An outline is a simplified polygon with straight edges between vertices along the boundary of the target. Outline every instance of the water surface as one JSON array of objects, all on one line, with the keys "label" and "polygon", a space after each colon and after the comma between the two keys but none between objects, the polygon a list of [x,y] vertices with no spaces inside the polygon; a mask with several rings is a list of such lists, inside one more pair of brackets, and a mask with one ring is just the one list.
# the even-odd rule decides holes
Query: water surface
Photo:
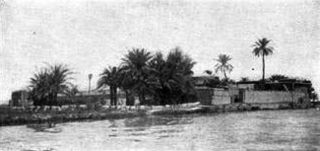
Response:
[{"label": "water surface", "polygon": [[20,126],[0,127],[0,150],[71,150],[76,151],[81,150],[85,151],[90,150],[172,150],[256,150],[320,150],[320,112],[310,108],[310,110],[293,110],[271,111],[265,111],[234,113],[230,113],[203,115],[165,116],[142,117],[118,120],[109,120],[89,122],[78,122],[58,124],[55,126],[62,131],[58,133],[44,132],[39,132],[32,128],[25,126]]}]

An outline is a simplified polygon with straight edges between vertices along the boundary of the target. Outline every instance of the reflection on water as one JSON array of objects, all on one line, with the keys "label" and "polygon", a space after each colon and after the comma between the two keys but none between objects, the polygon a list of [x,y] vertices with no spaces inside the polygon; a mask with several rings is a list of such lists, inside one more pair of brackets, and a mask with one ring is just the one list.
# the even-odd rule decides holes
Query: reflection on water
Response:
[{"label": "reflection on water", "polygon": [[320,112],[315,110],[287,110],[285,111],[267,111],[201,115],[169,116],[160,116],[144,117],[116,120],[110,120],[87,122],[80,122],[57,124],[54,128],[61,130],[59,133],[53,133],[46,131],[40,131],[36,132],[35,128],[27,126],[0,127],[0,150],[320,150]]}]

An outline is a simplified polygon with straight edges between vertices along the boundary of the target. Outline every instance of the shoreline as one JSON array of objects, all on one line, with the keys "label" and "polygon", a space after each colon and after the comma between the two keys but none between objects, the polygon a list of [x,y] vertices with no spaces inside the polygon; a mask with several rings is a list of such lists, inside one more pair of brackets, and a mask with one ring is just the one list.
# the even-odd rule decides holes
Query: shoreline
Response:
[{"label": "shoreline", "polygon": [[13,109],[9,109],[8,113],[5,115],[0,113],[0,126],[28,125],[29,124],[41,124],[50,122],[57,123],[61,123],[79,121],[92,121],[110,119],[118,119],[139,117],[148,116],[174,115],[195,114],[213,114],[217,113],[240,112],[254,111],[265,110],[288,110],[303,109],[318,108],[320,105],[300,104],[283,103],[265,104],[249,104],[240,103],[236,104],[214,105],[200,105],[185,107],[178,106],[174,108],[170,107],[165,107],[156,110],[152,109],[126,110],[113,109],[109,109],[105,108],[100,110],[86,110],[64,111],[46,111],[37,113],[29,111],[17,111]]}]

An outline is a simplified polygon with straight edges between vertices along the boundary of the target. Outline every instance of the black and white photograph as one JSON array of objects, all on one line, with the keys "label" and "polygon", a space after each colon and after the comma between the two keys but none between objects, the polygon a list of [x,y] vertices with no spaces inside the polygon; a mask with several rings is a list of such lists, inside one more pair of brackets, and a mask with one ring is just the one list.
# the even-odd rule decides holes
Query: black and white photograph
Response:
[{"label": "black and white photograph", "polygon": [[316,151],[320,149],[320,0],[314,0],[0,0],[0,151]]}]

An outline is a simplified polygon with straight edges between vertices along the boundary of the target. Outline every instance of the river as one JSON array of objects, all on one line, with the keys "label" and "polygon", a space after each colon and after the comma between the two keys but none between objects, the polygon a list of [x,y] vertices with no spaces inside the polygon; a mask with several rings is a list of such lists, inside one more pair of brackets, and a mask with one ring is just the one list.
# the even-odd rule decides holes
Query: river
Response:
[{"label": "river", "polygon": [[57,133],[45,132],[38,132],[34,129],[26,126],[14,126],[0,127],[0,150],[22,150],[26,151],[41,150],[76,151],[81,150],[85,151],[90,150],[143,150],[147,151],[152,150],[211,150],[296,150],[320,150],[320,111],[313,109],[307,110],[291,110],[263,111],[232,113],[210,114],[206,115],[200,114],[195,115],[173,116],[157,116],[133,118],[128,119],[95,121],[63,123],[55,126],[62,131]]}]

